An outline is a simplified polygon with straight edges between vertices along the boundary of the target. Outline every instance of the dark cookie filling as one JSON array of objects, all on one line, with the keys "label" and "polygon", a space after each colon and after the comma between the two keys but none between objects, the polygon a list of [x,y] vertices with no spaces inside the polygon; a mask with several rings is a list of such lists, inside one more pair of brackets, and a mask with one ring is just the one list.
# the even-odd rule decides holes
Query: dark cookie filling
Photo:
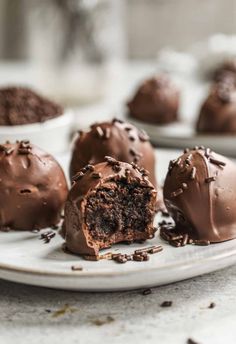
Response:
[{"label": "dark cookie filling", "polygon": [[109,182],[106,188],[106,184],[100,187],[90,195],[87,201],[86,212],[86,223],[90,233],[93,238],[100,241],[106,240],[113,234],[118,231],[124,234],[127,234],[137,232],[145,232],[147,226],[151,221],[153,217],[153,210],[149,206],[151,198],[151,191],[150,187],[144,187],[139,185],[141,184],[134,181],[129,183],[124,179],[114,182]]}]

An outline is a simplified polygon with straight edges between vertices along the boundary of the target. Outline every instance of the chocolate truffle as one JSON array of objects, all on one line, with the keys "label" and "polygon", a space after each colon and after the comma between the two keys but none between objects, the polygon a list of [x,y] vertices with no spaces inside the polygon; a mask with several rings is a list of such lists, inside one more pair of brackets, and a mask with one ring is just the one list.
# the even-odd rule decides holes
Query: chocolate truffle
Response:
[{"label": "chocolate truffle", "polygon": [[26,141],[23,141],[13,144],[8,143],[0,145],[0,229],[28,230],[39,229],[55,225],[59,222],[62,209],[67,196],[68,190],[64,174],[61,168],[54,158],[40,149]]},{"label": "chocolate truffle", "polygon": [[219,134],[236,134],[236,88],[233,82],[229,80],[213,85],[209,95],[202,105],[196,127],[198,133]]},{"label": "chocolate truffle", "polygon": [[146,171],[136,166],[138,165],[120,162],[110,157],[105,157],[106,161],[95,165],[87,165],[76,175],[65,206],[65,216],[62,235],[65,237],[67,250],[77,254],[97,256],[100,249],[107,248],[116,243],[138,241],[153,238],[155,230],[153,223],[155,212],[156,196],[156,192],[153,186],[148,179]]},{"label": "chocolate truffle", "polygon": [[81,132],[75,142],[70,167],[70,176],[71,178],[84,166],[89,163],[95,164],[104,161],[104,156],[110,156],[118,160],[130,163],[133,162],[137,163],[140,167],[144,167],[150,174],[150,180],[156,187],[155,170],[155,158],[154,151],[149,141],[149,138],[146,133],[137,129],[137,128],[130,124],[118,119],[115,119],[111,122],[105,122],[92,125],[89,132]]},{"label": "chocolate truffle", "polygon": [[44,122],[47,120],[57,117],[61,115],[63,111],[61,107],[55,103],[41,96],[29,89],[21,87],[9,87],[0,89],[0,126],[8,126],[30,124],[40,122]]},{"label": "chocolate truffle", "polygon": [[236,165],[228,159],[205,148],[200,149],[197,147],[192,150],[186,150],[184,154],[177,159],[170,162],[169,168],[164,185],[164,201],[169,213],[175,221],[177,233],[182,234],[186,233],[191,239],[214,243],[236,238],[236,187],[235,183],[236,169]]},{"label": "chocolate truffle", "polygon": [[165,75],[159,75],[149,79],[140,85],[133,98],[127,105],[128,107],[129,115],[134,118],[144,122],[163,125],[176,121],[178,118],[179,98],[179,91],[169,78]]}]

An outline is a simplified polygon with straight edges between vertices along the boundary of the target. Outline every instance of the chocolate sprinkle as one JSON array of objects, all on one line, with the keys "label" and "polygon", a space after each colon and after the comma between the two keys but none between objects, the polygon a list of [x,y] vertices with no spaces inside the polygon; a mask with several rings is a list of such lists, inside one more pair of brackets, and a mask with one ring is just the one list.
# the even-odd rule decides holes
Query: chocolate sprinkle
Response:
[{"label": "chocolate sprinkle", "polygon": [[112,121],[112,123],[115,123],[116,122],[121,124],[125,122],[124,121],[120,119],[116,118],[115,117]]},{"label": "chocolate sprinkle", "polygon": [[98,173],[94,172],[93,174],[92,172],[92,176],[91,174],[92,178],[96,179],[100,179],[102,177],[101,173]]},{"label": "chocolate sprinkle", "polygon": [[216,177],[212,177],[214,176],[210,177],[209,177],[205,179],[205,182],[208,183],[215,181],[216,181]]},{"label": "chocolate sprinkle", "polygon": [[43,233],[41,234],[40,239],[40,240],[44,240],[44,243],[49,243],[54,236],[55,238],[56,233],[52,231],[47,231],[49,232]]},{"label": "chocolate sprinkle", "polygon": [[142,293],[142,295],[146,296],[151,294],[152,292],[153,291],[149,288],[145,289],[144,289]]},{"label": "chocolate sprinkle", "polygon": [[81,179],[84,175],[85,174],[81,171],[77,173],[72,179],[73,182],[75,182]]},{"label": "chocolate sprinkle", "polygon": [[193,167],[190,174],[190,179],[193,180],[195,179],[196,175],[196,167]]},{"label": "chocolate sprinkle", "polygon": [[139,136],[138,134],[140,141],[145,142],[150,140],[150,139],[146,132],[144,131],[139,131]]},{"label": "chocolate sprinkle", "polygon": [[171,307],[173,303],[172,301],[165,301],[161,303],[163,304],[159,305],[164,308],[167,307]]},{"label": "chocolate sprinkle", "polygon": [[201,246],[206,246],[210,244],[210,241],[206,240],[194,240],[190,238],[188,234],[182,234],[177,231],[174,225],[159,223],[160,235],[161,238],[166,241],[172,246],[175,247],[179,247],[184,246],[187,244],[191,244]]},{"label": "chocolate sprinkle", "polygon": [[171,197],[173,198],[178,196],[182,194],[183,193],[183,189],[181,188],[178,189],[171,193]]},{"label": "chocolate sprinkle", "polygon": [[218,166],[222,166],[221,167],[226,165],[227,164],[223,162],[218,160],[211,157],[210,156],[209,161],[213,164],[214,164]]},{"label": "chocolate sprinkle", "polygon": [[106,128],[105,131],[104,137],[105,139],[109,139],[111,134],[111,132],[110,128]]},{"label": "chocolate sprinkle", "polygon": [[190,337],[187,341],[187,344],[200,344],[198,343],[192,339]]},{"label": "chocolate sprinkle", "polygon": [[104,133],[101,127],[97,126],[99,127],[96,127],[96,132],[99,138],[103,138],[104,137]]},{"label": "chocolate sprinkle", "polygon": [[209,158],[211,153],[211,149],[210,148],[206,148],[205,151],[205,157],[208,158]]},{"label": "chocolate sprinkle", "polygon": [[216,304],[213,302],[212,301],[208,307],[210,309],[211,309],[215,308]]},{"label": "chocolate sprinkle", "polygon": [[83,269],[83,267],[78,265],[73,265],[72,267],[71,265],[71,270],[74,271],[82,271]]}]

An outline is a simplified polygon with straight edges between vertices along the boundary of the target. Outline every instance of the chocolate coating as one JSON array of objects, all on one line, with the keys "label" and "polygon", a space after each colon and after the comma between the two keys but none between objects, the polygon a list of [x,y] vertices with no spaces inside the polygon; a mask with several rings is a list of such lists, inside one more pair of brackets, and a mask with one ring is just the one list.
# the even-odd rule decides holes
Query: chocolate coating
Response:
[{"label": "chocolate coating", "polygon": [[65,238],[67,248],[74,253],[84,255],[98,255],[100,249],[110,247],[112,244],[125,241],[130,242],[149,239],[154,236],[155,229],[153,226],[153,221],[155,213],[156,192],[153,186],[147,178],[145,170],[131,165],[127,163],[121,162],[109,157],[107,161],[94,165],[89,165],[83,168],[75,177],[75,181],[70,191],[65,207],[65,217],[62,234]]},{"label": "chocolate coating", "polygon": [[181,234],[187,234],[194,240],[205,240],[214,243],[236,238],[236,188],[235,183],[236,169],[236,165],[228,159],[207,149],[196,149],[189,151],[170,163],[164,186],[164,201],[169,212],[176,224],[176,230]]},{"label": "chocolate coating", "polygon": [[130,163],[133,162],[137,163],[140,167],[144,167],[150,174],[150,180],[155,186],[157,185],[155,175],[155,158],[154,151],[149,141],[149,138],[145,132],[139,130],[134,126],[129,123],[116,119],[111,122],[105,122],[92,125],[89,132],[81,132],[77,139],[75,140],[70,167],[70,175],[71,179],[82,167],[89,163],[94,164],[104,161],[104,156],[110,156],[118,160]]},{"label": "chocolate coating", "polygon": [[210,91],[209,95],[202,105],[196,127],[197,132],[201,133],[218,134],[224,133],[225,134],[236,134],[236,88],[234,84],[231,79],[228,79],[223,82],[213,85]]},{"label": "chocolate coating", "polygon": [[60,220],[61,212],[67,196],[68,190],[64,174],[60,166],[54,158],[37,147],[29,143],[29,141],[23,141],[13,144],[8,143],[0,145],[0,229],[6,228],[17,230],[30,230],[43,228],[57,224]]},{"label": "chocolate coating", "polygon": [[149,79],[139,86],[132,100],[127,104],[129,113],[130,116],[141,121],[149,123],[158,124],[167,124],[176,121],[178,118],[179,98],[179,91],[169,78],[165,75],[159,75]]}]

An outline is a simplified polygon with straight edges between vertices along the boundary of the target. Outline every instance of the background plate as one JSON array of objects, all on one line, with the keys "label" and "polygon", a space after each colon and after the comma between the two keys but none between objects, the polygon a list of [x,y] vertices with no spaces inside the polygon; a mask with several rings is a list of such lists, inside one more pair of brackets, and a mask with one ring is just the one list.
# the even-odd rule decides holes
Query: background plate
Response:
[{"label": "background plate", "polygon": [[191,147],[203,145],[212,149],[219,153],[228,155],[236,158],[236,135],[197,135],[195,132],[194,127],[192,123],[182,122],[174,123],[164,126],[160,126],[147,124],[143,122],[132,119],[128,116],[127,120],[137,126],[138,128],[143,129],[147,132],[150,137],[152,142],[156,145],[160,147],[164,147],[181,148]]}]

